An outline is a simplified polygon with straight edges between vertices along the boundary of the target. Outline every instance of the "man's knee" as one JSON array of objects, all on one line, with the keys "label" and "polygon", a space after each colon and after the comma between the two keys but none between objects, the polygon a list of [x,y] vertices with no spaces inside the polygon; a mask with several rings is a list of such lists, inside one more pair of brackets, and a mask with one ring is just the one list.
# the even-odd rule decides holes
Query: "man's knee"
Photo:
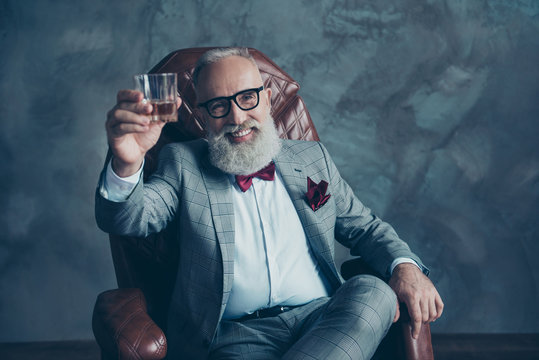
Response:
[{"label": "man's knee", "polygon": [[391,322],[393,320],[397,306],[397,299],[396,295],[389,285],[382,280],[374,276],[368,275],[357,275],[347,280],[337,291],[346,297],[353,300],[353,304],[361,308],[367,306],[375,310],[378,314],[387,316],[387,317]]},{"label": "man's knee", "polygon": [[308,358],[341,359],[347,358],[358,359],[370,359],[391,325],[396,309],[396,295],[388,285],[376,277],[360,275],[352,278],[345,282],[332,296],[325,306],[320,308],[322,312],[315,322],[310,326],[305,334],[286,355],[284,359],[296,359],[307,354],[313,354]]}]

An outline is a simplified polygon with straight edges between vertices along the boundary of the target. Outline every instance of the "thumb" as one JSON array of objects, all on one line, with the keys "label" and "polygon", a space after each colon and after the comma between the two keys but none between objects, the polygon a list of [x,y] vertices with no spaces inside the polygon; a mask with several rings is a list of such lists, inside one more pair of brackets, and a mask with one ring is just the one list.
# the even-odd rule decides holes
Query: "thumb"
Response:
[{"label": "thumb", "polygon": [[397,303],[395,315],[393,321],[393,323],[397,322],[400,317],[400,306],[398,301],[397,299]]}]

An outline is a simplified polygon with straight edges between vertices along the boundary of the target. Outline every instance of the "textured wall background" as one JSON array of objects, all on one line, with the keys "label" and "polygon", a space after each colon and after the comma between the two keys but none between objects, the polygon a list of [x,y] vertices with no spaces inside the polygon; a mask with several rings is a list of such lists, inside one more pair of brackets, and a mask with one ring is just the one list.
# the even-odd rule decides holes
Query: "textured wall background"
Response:
[{"label": "textured wall background", "polygon": [[431,268],[432,276],[446,303],[445,316],[432,326],[433,332],[539,332],[539,203],[539,2],[535,0],[434,0],[214,1],[194,0],[52,1],[0,1],[0,115],[0,150],[2,155],[0,273],[0,341],[28,341],[91,338],[91,312],[96,293],[116,286],[106,235],[97,230],[93,216],[93,192],[106,150],[104,123],[106,112],[114,105],[116,90],[131,86],[131,75],[147,70],[170,51],[188,46],[241,45],[260,48],[300,82],[303,94],[317,128],[343,174],[364,202],[394,226]]}]

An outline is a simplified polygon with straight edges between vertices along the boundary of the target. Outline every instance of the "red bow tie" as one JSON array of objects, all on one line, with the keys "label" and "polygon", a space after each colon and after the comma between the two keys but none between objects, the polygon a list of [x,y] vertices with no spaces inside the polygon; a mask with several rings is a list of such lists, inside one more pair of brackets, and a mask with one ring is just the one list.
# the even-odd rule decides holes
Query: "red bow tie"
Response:
[{"label": "red bow tie", "polygon": [[275,166],[274,162],[272,162],[264,168],[252,174],[248,175],[235,175],[236,181],[242,192],[246,192],[252,184],[252,179],[255,177],[268,181],[273,181],[275,173]]}]

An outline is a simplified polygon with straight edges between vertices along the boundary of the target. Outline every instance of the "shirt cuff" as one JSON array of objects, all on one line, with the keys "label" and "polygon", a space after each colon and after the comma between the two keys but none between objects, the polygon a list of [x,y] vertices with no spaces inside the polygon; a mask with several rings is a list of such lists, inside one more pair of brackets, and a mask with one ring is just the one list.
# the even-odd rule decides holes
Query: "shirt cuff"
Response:
[{"label": "shirt cuff", "polygon": [[418,270],[423,271],[422,269],[417,262],[410,258],[403,257],[399,257],[395,259],[394,259],[390,267],[390,275],[392,275],[394,268],[398,265],[404,263],[410,263],[415,265],[420,269]]},{"label": "shirt cuff", "polygon": [[143,169],[144,163],[136,173],[130,176],[122,178],[114,172],[111,165],[112,161],[112,157],[107,166],[104,178],[99,190],[101,195],[107,200],[115,202],[121,202],[127,200],[127,199],[140,180]]}]

